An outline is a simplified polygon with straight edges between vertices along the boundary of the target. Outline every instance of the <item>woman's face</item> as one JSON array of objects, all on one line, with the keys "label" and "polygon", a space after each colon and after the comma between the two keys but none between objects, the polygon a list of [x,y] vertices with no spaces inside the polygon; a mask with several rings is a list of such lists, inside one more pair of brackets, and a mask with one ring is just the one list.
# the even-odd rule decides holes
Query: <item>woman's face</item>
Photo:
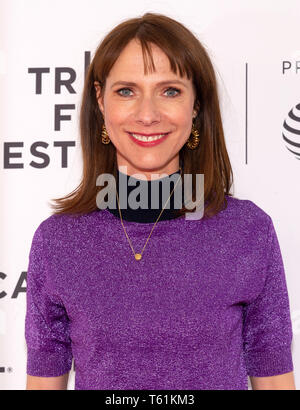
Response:
[{"label": "woman's face", "polygon": [[[170,69],[169,60],[162,50],[153,44],[153,56],[156,72],[144,74],[144,65],[141,46],[136,40],[132,40],[123,51],[113,66],[107,78],[105,90],[102,96],[99,83],[95,82],[99,107],[103,115],[109,137],[116,148],[118,170],[122,166],[128,166],[120,170],[128,175],[138,174],[144,174],[147,179],[151,179],[151,173],[163,174],[161,173],[171,174],[179,170],[179,152],[191,134],[192,122],[197,113],[194,109],[195,94],[192,81],[174,74]],[[141,143],[135,139],[132,133],[140,137],[152,134],[168,134],[156,143],[146,141]],[[159,178],[159,175],[153,178]]]}]

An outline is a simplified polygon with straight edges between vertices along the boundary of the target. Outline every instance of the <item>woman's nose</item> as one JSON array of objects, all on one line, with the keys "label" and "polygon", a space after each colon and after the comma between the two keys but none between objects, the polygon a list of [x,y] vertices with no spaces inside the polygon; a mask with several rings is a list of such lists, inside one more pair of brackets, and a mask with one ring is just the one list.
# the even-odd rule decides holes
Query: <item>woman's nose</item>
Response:
[{"label": "woman's nose", "polygon": [[160,121],[161,116],[159,107],[157,103],[153,97],[143,97],[137,101],[136,111],[135,114],[135,118],[137,121],[141,121],[144,123],[151,123],[155,121]]}]

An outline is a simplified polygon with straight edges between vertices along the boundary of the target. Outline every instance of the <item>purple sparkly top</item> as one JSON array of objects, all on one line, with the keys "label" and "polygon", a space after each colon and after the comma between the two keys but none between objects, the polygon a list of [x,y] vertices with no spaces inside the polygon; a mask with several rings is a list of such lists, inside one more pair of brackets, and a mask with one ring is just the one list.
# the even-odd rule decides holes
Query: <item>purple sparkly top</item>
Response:
[{"label": "purple sparkly top", "polygon": [[[292,334],[289,299],[280,247],[271,217],[251,201],[228,197],[228,207],[211,219],[188,220],[184,217],[159,221],[154,229],[140,260],[136,261],[119,219],[108,210],[95,211],[80,217],[68,215],[52,215],[40,223],[34,234],[30,252],[27,276],[27,301],[25,325],[25,335],[27,346],[27,374],[42,377],[60,376],[71,370],[73,358],[75,365],[75,390],[140,389],[248,390],[248,376],[273,376],[293,371],[291,350]],[[124,220],[124,224],[135,252],[141,252],[153,225],[148,223],[131,222]]]}]

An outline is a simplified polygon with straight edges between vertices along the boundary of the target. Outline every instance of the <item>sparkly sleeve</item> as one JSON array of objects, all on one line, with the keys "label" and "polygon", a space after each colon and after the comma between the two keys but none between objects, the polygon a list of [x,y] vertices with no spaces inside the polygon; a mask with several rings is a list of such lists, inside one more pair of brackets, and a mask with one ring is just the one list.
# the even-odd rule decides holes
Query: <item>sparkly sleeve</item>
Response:
[{"label": "sparkly sleeve", "polygon": [[269,216],[269,227],[266,245],[264,280],[264,286],[260,294],[255,300],[244,306],[243,340],[244,344],[244,355],[247,372],[249,376],[260,377],[267,377],[287,373],[293,371],[293,366],[291,350],[292,336],[292,325],[291,321],[289,299],[284,268],[281,251],[275,229],[271,218]]},{"label": "sparkly sleeve", "polygon": [[25,337],[27,348],[27,375],[43,377],[53,377],[62,375],[66,373],[71,369],[72,359],[72,355],[69,331],[69,321],[64,307],[60,300],[50,294],[47,288],[48,270],[47,263],[47,259],[44,252],[44,248],[42,230],[42,223],[34,233],[29,256],[29,263],[27,271],[26,312],[25,321]]}]

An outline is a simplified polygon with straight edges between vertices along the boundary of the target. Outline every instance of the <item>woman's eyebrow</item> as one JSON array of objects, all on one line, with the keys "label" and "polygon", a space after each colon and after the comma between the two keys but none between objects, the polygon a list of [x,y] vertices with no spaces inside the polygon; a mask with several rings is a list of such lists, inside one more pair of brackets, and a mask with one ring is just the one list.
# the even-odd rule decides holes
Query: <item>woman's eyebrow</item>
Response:
[{"label": "woman's eyebrow", "polygon": [[[183,82],[179,80],[175,80],[175,79],[173,80],[167,80],[156,83],[156,85],[165,85],[171,83],[181,84],[183,86],[187,88],[187,85]],[[113,83],[111,87],[112,88],[117,85],[135,86],[139,85],[133,82],[123,81],[118,81],[114,83]]]}]

